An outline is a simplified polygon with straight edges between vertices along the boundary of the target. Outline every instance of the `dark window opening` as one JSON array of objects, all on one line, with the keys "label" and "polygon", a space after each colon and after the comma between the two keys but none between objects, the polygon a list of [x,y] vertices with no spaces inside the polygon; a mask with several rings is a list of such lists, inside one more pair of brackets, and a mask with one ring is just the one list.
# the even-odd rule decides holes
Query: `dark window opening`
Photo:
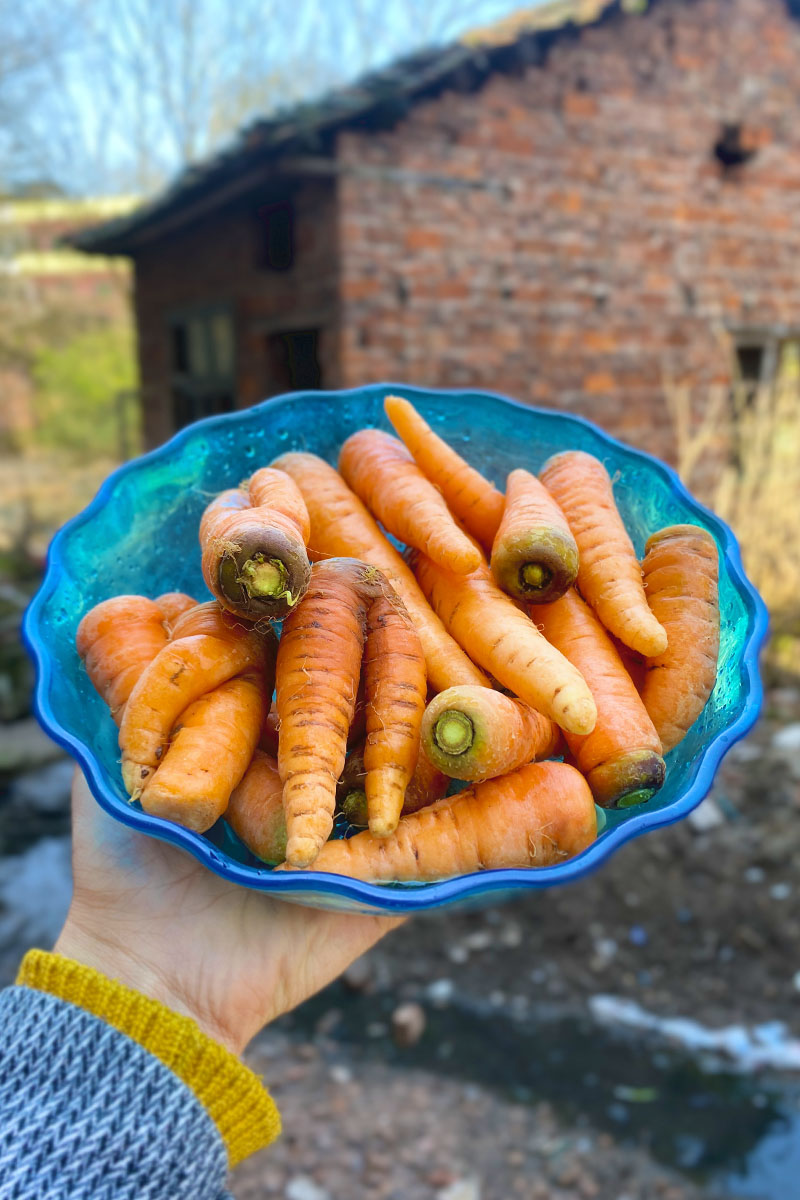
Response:
[{"label": "dark window opening", "polygon": [[173,388],[173,423],[176,430],[205,417],[233,411],[235,406],[233,392],[219,392],[193,391],[189,385],[176,384]]},{"label": "dark window opening", "polygon": [[737,123],[723,125],[720,135],[713,148],[713,155],[725,170],[741,166],[755,156],[757,150],[755,146],[747,143],[747,137],[742,125]]},{"label": "dark window opening", "polygon": [[292,267],[294,260],[294,212],[292,202],[282,202],[277,204],[262,207],[258,213],[261,238],[260,255],[260,264],[266,268],[278,271],[286,271]]},{"label": "dark window opening", "polygon": [[321,370],[317,356],[319,329],[307,329],[281,332],[270,335],[267,340],[266,355],[266,382],[267,394],[273,395],[288,391],[318,390],[322,387]]},{"label": "dark window opening", "polygon": [[231,411],[236,407],[235,370],[235,338],[232,314],[228,308],[221,306],[208,306],[173,315],[170,321],[171,386],[173,428],[179,429],[201,418]]},{"label": "dark window opening", "polygon": [[742,382],[748,384],[757,384],[761,382],[766,350],[764,344],[758,345],[740,345],[736,347],[736,353],[739,375]]}]

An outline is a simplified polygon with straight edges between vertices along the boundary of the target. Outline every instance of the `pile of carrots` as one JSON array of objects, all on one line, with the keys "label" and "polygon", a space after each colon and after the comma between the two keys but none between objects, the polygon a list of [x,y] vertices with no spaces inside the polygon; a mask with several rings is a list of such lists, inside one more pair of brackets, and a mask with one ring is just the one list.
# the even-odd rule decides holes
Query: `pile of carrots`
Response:
[{"label": "pile of carrots", "polygon": [[[372,428],[356,432],[342,445],[337,470],[311,453],[287,453],[211,503],[200,522],[203,578],[214,599],[202,604],[183,594],[114,597],[96,606],[80,622],[76,647],[119,727],[122,777],[128,795],[146,811],[203,833],[222,817],[254,856],[282,870],[313,868],[375,881],[432,880],[483,869],[551,865],[582,851],[597,836],[596,805],[612,808],[644,803],[664,784],[664,758],[698,718],[715,684],[719,643],[718,560],[714,539],[701,527],[678,525],[652,533],[640,564],[615,503],[609,475],[600,461],[579,450],[556,454],[536,476],[520,468],[510,472],[503,495],[432,430],[408,401],[388,396],[384,407],[398,438]],[[450,796],[452,779],[471,785]],[[401,556],[383,530],[408,548]],[[355,836],[330,838],[343,825]]]}]

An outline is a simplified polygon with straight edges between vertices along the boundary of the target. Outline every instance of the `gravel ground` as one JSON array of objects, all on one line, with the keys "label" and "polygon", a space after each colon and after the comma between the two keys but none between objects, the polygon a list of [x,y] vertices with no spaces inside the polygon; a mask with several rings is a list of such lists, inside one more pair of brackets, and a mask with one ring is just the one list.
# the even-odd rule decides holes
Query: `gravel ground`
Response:
[{"label": "gravel ground", "polygon": [[456,992],[514,1007],[523,1013],[534,1003],[582,1010],[590,996],[599,992],[632,997],[647,1008],[666,1014],[689,1016],[713,1026],[780,1019],[800,1035],[800,723],[800,693],[786,690],[772,694],[766,715],[747,740],[732,749],[719,772],[711,798],[703,806],[701,815],[627,844],[596,874],[567,888],[529,894],[503,907],[469,913],[443,913],[407,924],[373,952],[373,969],[385,985],[398,986],[401,994],[413,999],[436,976],[450,979]]},{"label": "gravel ground", "polygon": [[233,1190],[237,1200],[252,1200],[267,1196],[298,1200],[535,1200],[691,1200],[712,1194],[657,1166],[641,1151],[616,1145],[610,1135],[585,1128],[565,1128],[546,1103],[530,1107],[506,1102],[480,1087],[418,1071],[397,1071],[380,1063],[360,1063],[356,1072],[340,1062],[331,1064],[313,1044],[292,1045],[275,1038],[250,1063],[271,1081],[272,1091],[282,1111],[285,1133],[275,1145],[244,1163],[233,1176]]}]

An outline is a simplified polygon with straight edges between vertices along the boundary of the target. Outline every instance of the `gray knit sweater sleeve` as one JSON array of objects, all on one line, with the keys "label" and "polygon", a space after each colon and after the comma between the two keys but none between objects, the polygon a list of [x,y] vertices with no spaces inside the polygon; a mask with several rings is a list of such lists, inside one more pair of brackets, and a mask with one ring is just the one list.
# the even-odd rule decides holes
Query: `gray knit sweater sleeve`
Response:
[{"label": "gray knit sweater sleeve", "polygon": [[215,1124],[189,1088],[152,1054],[104,1021],[58,998],[22,986],[0,991],[0,1200],[223,1200],[228,1156]]}]

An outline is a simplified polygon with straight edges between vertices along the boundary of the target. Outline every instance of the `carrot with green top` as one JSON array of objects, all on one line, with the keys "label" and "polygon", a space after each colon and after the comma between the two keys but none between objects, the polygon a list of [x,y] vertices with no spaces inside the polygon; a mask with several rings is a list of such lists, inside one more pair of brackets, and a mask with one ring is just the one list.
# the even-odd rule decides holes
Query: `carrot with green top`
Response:
[{"label": "carrot with green top", "polygon": [[192,703],[221,684],[249,669],[258,669],[265,675],[267,691],[271,691],[277,640],[271,630],[260,631],[246,626],[211,602],[184,613],[175,624],[172,641],[166,644],[141,675],[128,700],[120,726],[119,742],[122,753],[122,775],[125,786],[132,799],[138,799],[149,778],[153,775],[166,749],[170,732],[182,712]]},{"label": "carrot with green top", "polygon": [[437,694],[426,708],[421,729],[422,750],[432,764],[451,777],[473,782],[504,775],[527,763],[551,757],[557,752],[561,737],[558,727],[550,720],[518,699],[484,688],[456,687]]},{"label": "carrot with green top", "polygon": [[533,603],[545,603],[558,598],[574,583],[578,572],[578,549],[565,517],[548,491],[536,477],[523,469],[516,469],[509,474],[506,486],[506,502],[500,527],[494,540],[491,556],[491,568],[498,585],[512,596]]},{"label": "carrot with green top", "polygon": [[594,728],[596,708],[589,688],[578,670],[542,636],[537,627],[496,584],[487,565],[467,576],[457,576],[438,567],[425,556],[415,551],[411,556],[420,585],[445,626],[462,647],[468,647],[475,660],[504,687],[567,731],[586,734]]},{"label": "carrot with green top", "polygon": [[505,503],[503,494],[462,458],[458,453],[433,431],[409,401],[397,396],[387,396],[384,402],[384,409],[395,430],[407,447],[420,469],[442,494],[451,512],[486,551],[490,551],[501,522]]},{"label": "carrot with green top", "polygon": [[551,457],[540,472],[540,479],[555,498],[567,519],[579,550],[578,587],[582,596],[594,609],[605,627],[626,645],[644,655],[661,654],[667,647],[667,633],[648,607],[643,585],[641,567],[615,503],[611,481],[604,465],[591,455],[581,451],[567,451]]},{"label": "carrot with green top", "polygon": [[364,429],[354,434],[344,442],[339,455],[339,470],[346,482],[387,530],[402,542],[422,550],[437,563],[457,573],[468,573],[480,565],[481,552],[456,524],[441,493],[429,482],[401,441],[378,429]]},{"label": "carrot with green top", "polygon": [[252,759],[267,710],[267,700],[263,676],[261,672],[247,672],[222,684],[188,706],[171,732],[169,745],[155,773],[148,779],[140,798],[144,811],[201,833],[209,829],[226,810],[232,793],[242,779]]},{"label": "carrot with green top", "polygon": [[590,790],[580,773],[564,763],[548,762],[526,765],[501,778],[480,783],[402,818],[391,837],[379,840],[366,831],[346,840],[327,842],[318,855],[313,869],[375,882],[430,881],[483,870],[547,866],[564,861],[586,848],[596,839],[596,812]]},{"label": "carrot with green top", "polygon": [[317,456],[305,453],[289,453],[274,461],[273,466],[291,476],[299,487],[307,506],[311,523],[309,552],[313,558],[354,557],[379,568],[402,601],[420,638],[426,663],[429,686],[437,691],[458,683],[469,683],[488,686],[488,680],[450,636],[428,604],[411,571],[394,548],[382,534],[370,513],[335,470]]},{"label": "carrot with green top", "polygon": [[199,525],[203,577],[209,589],[225,609],[243,618],[279,620],[287,614],[303,595],[308,583],[310,568],[306,548],[309,532],[308,513],[297,486],[282,472],[263,467],[250,478],[247,490],[231,489],[222,493],[206,509]]},{"label": "carrot with green top", "polygon": [[254,855],[266,863],[273,865],[285,860],[287,838],[283,802],[283,788],[276,760],[257,749],[252,761],[240,783],[232,793],[224,818],[237,836]]},{"label": "carrot with green top", "polygon": [[[333,559],[315,565],[306,597],[284,624],[278,653],[277,706],[280,723],[278,766],[284,785],[284,807],[287,829],[287,861],[296,866],[310,865],[332,829],[337,783],[344,767],[348,732],[354,716],[363,649],[368,628],[374,639],[366,678],[369,748],[367,786],[371,813],[378,812],[378,833],[391,823],[398,787],[403,791],[413,771],[417,751],[419,722],[424,707],[425,681],[421,649],[410,621],[379,570],[356,560]],[[388,619],[384,602],[395,605],[397,620]]]},{"label": "carrot with green top", "polygon": [[584,773],[598,805],[608,808],[628,807],[648,800],[663,785],[665,770],[660,739],[628,673],[605,630],[590,607],[572,590],[550,605],[537,605],[533,612],[549,641],[562,652],[581,673],[591,690],[597,706],[597,722],[592,732],[583,738],[565,731],[565,738],[578,767]]},{"label": "carrot with green top", "polygon": [[76,647],[94,686],[110,709],[115,722],[120,722],[125,704],[143,672],[169,641],[163,613],[157,602],[138,595],[122,595],[101,602],[82,618],[77,630]]},{"label": "carrot with green top", "polygon": [[666,652],[645,660],[645,676],[641,690],[642,700],[661,738],[665,752],[679,743],[700,715],[713,689],[716,680],[719,649],[718,551],[713,537],[701,527],[677,524],[653,534],[647,542],[643,569],[647,599],[653,613],[666,630],[669,640]]}]

